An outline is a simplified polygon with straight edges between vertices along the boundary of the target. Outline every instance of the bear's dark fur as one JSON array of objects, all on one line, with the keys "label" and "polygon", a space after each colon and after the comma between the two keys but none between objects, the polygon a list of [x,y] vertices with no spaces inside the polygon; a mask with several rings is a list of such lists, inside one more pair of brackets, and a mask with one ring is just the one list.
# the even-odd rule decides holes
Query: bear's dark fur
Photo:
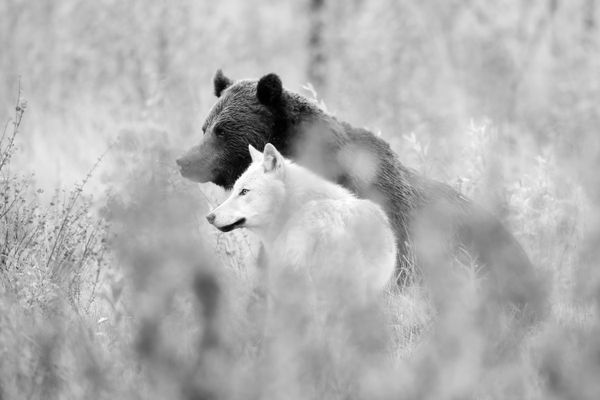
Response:
[{"label": "bear's dark fur", "polygon": [[361,197],[373,199],[384,207],[394,228],[398,243],[398,279],[403,282],[410,276],[407,266],[411,265],[411,246],[419,247],[412,235],[421,216],[429,214],[427,225],[452,237],[451,242],[467,251],[478,263],[489,267],[491,285],[488,294],[502,303],[510,303],[521,309],[525,307],[535,312],[540,310],[544,300],[543,289],[538,283],[532,266],[525,252],[516,240],[496,218],[476,206],[469,200],[447,185],[423,177],[403,165],[387,143],[367,130],[354,127],[335,118],[306,97],[284,89],[278,76],[270,73],[259,80],[244,80],[233,82],[219,70],[214,79],[214,90],[218,100],[210,112],[203,126],[204,137],[201,144],[191,149],[177,161],[184,177],[200,182],[211,182],[229,189],[250,163],[248,144],[262,150],[265,144],[270,142],[285,156],[348,188]]}]

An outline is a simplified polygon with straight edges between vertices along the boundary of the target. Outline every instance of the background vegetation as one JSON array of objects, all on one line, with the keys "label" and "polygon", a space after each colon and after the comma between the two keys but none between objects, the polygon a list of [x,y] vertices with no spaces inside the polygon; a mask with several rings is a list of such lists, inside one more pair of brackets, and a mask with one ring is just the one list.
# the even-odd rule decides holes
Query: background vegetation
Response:
[{"label": "background vegetation", "polygon": [[[412,1],[240,1],[46,1],[3,0],[0,4],[0,108],[5,125],[0,142],[0,399],[105,398],[500,398],[600,398],[599,250],[600,246],[600,106],[600,59],[599,10],[596,0]],[[254,262],[257,253],[255,239],[243,232],[219,235],[204,222],[203,215],[224,195],[211,184],[197,186],[180,178],[174,166],[174,158],[200,139],[200,126],[213,101],[211,78],[218,67],[234,78],[257,77],[272,71],[279,73],[288,88],[318,97],[338,117],[382,134],[407,165],[456,187],[500,216],[521,241],[538,269],[552,283],[551,312],[502,358],[488,357],[497,343],[482,330],[473,310],[480,300],[471,271],[457,271],[460,284],[426,288],[419,286],[387,295],[376,308],[357,313],[325,335],[307,317],[301,289],[290,290],[288,300],[274,316],[275,338],[263,336],[265,297]]]}]

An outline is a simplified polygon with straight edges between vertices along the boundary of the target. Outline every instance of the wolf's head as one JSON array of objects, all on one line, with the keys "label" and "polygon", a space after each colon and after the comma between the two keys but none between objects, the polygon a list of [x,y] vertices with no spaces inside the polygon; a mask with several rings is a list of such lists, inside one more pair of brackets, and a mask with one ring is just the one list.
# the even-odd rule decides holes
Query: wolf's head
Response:
[{"label": "wolf's head", "polygon": [[248,168],[235,183],[229,198],[207,215],[207,220],[221,231],[227,232],[237,228],[244,227],[258,231],[265,230],[274,223],[283,205],[285,198],[285,187],[283,179],[285,175],[286,161],[273,145],[267,143],[263,153],[257,150],[250,144],[249,149],[252,162]]}]

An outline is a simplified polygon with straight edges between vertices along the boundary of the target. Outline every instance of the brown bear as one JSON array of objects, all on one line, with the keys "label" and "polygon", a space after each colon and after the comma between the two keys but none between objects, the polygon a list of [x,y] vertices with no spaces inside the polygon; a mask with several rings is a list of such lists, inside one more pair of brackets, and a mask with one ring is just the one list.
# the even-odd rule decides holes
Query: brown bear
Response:
[{"label": "brown bear", "polygon": [[226,189],[230,188],[251,162],[247,148],[249,144],[262,151],[266,143],[272,143],[284,156],[349,189],[360,197],[372,199],[383,207],[390,219],[397,241],[397,279],[402,286],[411,278],[414,255],[424,252],[429,250],[413,251],[422,243],[421,247],[428,247],[437,235],[415,234],[424,226],[444,233],[453,250],[463,249],[489,272],[490,290],[486,293],[494,299],[536,312],[541,309],[545,296],[528,256],[514,237],[497,218],[483,210],[448,185],[428,179],[403,165],[387,143],[369,131],[339,120],[321,108],[312,100],[283,88],[280,78],[274,74],[268,74],[257,80],[232,81],[219,70],[214,78],[214,94],[219,98],[210,111],[202,128],[204,135],[200,144],[192,148],[177,161],[183,177],[200,182],[212,182]]}]

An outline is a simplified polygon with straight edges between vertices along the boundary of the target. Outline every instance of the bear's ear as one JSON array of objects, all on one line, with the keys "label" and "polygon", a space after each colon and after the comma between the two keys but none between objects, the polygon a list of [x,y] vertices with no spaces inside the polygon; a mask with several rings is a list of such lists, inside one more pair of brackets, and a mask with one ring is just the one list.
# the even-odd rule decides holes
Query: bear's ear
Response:
[{"label": "bear's ear", "polygon": [[255,148],[250,144],[248,146],[251,158],[253,163],[258,161],[263,159],[263,154]]},{"label": "bear's ear", "polygon": [[223,91],[224,90],[233,84],[233,81],[224,75],[221,69],[218,69],[213,80],[214,88],[214,93],[216,97],[220,97]]},{"label": "bear's ear", "polygon": [[272,144],[269,143],[265,145],[263,155],[263,167],[265,172],[277,172],[282,170],[284,163],[284,159],[283,157]]},{"label": "bear's ear", "polygon": [[276,74],[272,73],[262,77],[258,82],[257,87],[257,97],[259,101],[263,104],[267,106],[274,106],[278,104],[281,100],[283,89],[281,80]]}]

